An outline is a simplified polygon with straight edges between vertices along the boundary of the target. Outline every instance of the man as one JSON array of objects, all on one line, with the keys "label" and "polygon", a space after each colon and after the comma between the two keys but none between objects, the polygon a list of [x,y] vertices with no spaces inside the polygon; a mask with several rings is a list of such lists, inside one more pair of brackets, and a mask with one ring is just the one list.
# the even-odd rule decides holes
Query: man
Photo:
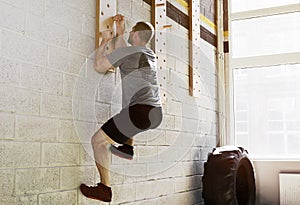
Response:
[{"label": "man", "polygon": [[[92,144],[97,168],[100,176],[101,182],[94,187],[89,187],[83,184],[80,187],[81,193],[87,197],[107,202],[111,202],[112,194],[110,184],[110,176],[109,169],[111,161],[111,157],[110,152],[123,158],[132,159],[133,153],[133,144],[132,137],[141,132],[158,127],[162,120],[162,111],[156,72],[156,57],[153,51],[146,47],[147,43],[151,40],[154,34],[154,30],[152,25],[146,22],[138,22],[132,29],[129,34],[128,43],[132,45],[128,47],[124,39],[125,23],[124,16],[118,14],[112,18],[116,24],[116,35],[118,36],[111,41],[113,37],[113,32],[109,31],[102,32],[102,40],[100,46],[95,55],[94,67],[97,72],[104,73],[112,67],[116,68],[119,67],[122,81],[122,110],[103,125],[100,130],[96,132],[92,138]],[[117,143],[121,145],[119,147],[113,146]],[[107,54],[109,50],[114,50],[109,54]]]}]

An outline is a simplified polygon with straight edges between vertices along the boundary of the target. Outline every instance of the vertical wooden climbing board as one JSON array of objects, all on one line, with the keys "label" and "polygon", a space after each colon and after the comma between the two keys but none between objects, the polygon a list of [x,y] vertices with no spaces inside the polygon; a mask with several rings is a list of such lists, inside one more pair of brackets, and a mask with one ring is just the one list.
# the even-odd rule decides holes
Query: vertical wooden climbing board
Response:
[{"label": "vertical wooden climbing board", "polygon": [[190,95],[197,97],[200,97],[201,90],[200,67],[200,54],[201,56],[200,49],[200,1],[198,0],[189,0],[189,39],[190,43],[189,62],[189,87]]},{"label": "vertical wooden climbing board", "polygon": [[95,48],[97,48],[99,47],[100,37],[100,32],[106,30],[113,30],[113,22],[112,18],[117,12],[117,2],[116,0],[110,1],[112,0],[96,0],[96,21]]},{"label": "vertical wooden climbing board", "polygon": [[154,25],[155,31],[154,48],[157,58],[157,65],[158,73],[157,71],[158,78],[158,82],[160,87],[160,91],[162,103],[165,103],[167,99],[167,38],[166,29],[169,25],[166,25],[166,0],[152,0],[152,24]]}]

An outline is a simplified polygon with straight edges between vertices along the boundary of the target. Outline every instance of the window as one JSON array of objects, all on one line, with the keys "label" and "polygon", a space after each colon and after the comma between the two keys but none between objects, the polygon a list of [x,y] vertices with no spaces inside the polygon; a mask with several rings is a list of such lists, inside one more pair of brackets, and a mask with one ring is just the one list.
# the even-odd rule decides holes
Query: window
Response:
[{"label": "window", "polygon": [[256,0],[246,1],[236,0],[232,0],[231,11],[234,12],[239,12],[252,10],[259,9],[274,7],[282,6],[286,5],[295,4],[299,3],[299,0]]},{"label": "window", "polygon": [[236,144],[247,147],[251,153],[259,157],[269,158],[280,157],[273,154],[280,155],[281,158],[295,158],[300,157],[300,149],[293,149],[293,147],[300,147],[300,63],[293,65],[283,65],[266,67],[252,68],[234,69],[233,74],[234,78],[235,116],[235,128]]},{"label": "window", "polygon": [[[247,148],[253,157],[257,159],[300,159],[300,43],[300,5],[299,0],[261,1],[258,0],[246,2],[237,0],[233,0],[231,6],[234,17],[231,23],[231,67],[233,79],[234,135],[234,144]],[[287,9],[285,8],[281,11],[282,6],[289,4],[293,5]],[[268,8],[265,15],[260,15],[264,8]],[[254,9],[263,9],[259,12],[253,12]],[[276,8],[268,9],[275,6],[281,6]]]},{"label": "window", "polygon": [[233,21],[232,24],[232,38],[234,39],[232,43],[233,58],[275,54],[296,52],[300,52],[300,12],[286,14],[255,18]]}]

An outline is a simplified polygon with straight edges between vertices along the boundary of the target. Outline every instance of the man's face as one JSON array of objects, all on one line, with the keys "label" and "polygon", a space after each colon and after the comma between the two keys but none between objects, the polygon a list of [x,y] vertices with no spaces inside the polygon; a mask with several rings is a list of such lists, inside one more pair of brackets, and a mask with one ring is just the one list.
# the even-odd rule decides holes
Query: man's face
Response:
[{"label": "man's face", "polygon": [[133,45],[133,35],[135,31],[134,30],[134,26],[130,32],[129,31],[129,36],[127,42],[132,45]]}]

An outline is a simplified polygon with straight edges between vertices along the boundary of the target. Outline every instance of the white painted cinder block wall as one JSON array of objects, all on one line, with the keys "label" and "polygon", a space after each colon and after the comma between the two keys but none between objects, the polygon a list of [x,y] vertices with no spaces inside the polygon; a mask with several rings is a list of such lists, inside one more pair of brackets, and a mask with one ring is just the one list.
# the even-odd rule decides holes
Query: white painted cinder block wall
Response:
[{"label": "white painted cinder block wall", "polygon": [[[77,189],[81,182],[93,184],[99,181],[92,157],[89,153],[90,137],[107,119],[120,109],[120,91],[116,88],[120,78],[118,72],[104,75],[97,74],[92,70],[90,57],[94,50],[95,16],[95,0],[0,0],[0,177],[0,205],[16,204],[37,205],[106,204],[84,198]],[[216,96],[215,92],[216,82],[214,64],[214,48],[203,41],[203,48],[210,60],[203,68],[205,87],[202,98],[191,97],[188,93],[188,67],[187,30],[168,18],[173,27],[169,30],[168,51],[175,55],[168,55],[167,100],[164,106],[164,121],[158,129],[136,136],[136,159],[131,162],[127,162],[114,157],[112,166],[113,200],[112,204],[173,204],[204,204],[201,195],[203,164],[209,151],[215,146],[216,136]],[[150,20],[150,6],[140,0],[118,0],[118,11],[126,16],[128,29],[138,20]],[[174,42],[171,38],[177,38],[175,32],[183,42]]]}]

